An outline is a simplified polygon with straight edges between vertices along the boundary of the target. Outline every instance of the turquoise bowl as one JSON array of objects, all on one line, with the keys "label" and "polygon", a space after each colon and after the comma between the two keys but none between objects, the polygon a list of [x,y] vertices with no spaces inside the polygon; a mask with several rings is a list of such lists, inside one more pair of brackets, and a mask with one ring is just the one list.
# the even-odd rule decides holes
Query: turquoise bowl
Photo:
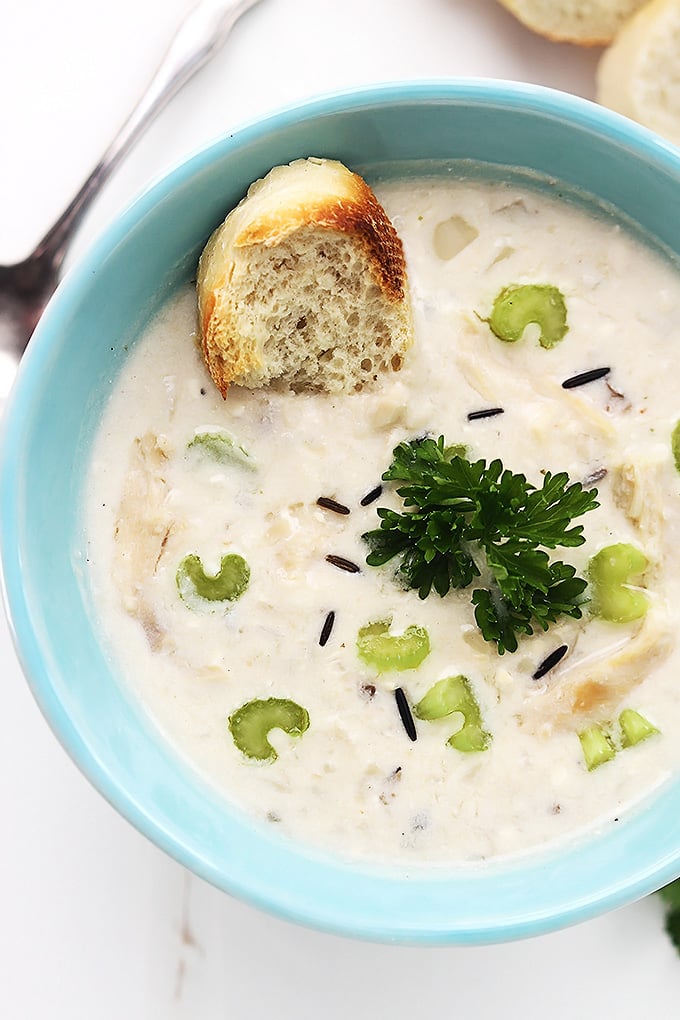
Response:
[{"label": "turquoise bowl", "polygon": [[220,888],[283,917],[329,931],[386,942],[483,944],[533,935],[582,920],[645,895],[680,874],[680,780],[669,782],[618,823],[569,843],[514,858],[474,866],[403,870],[330,859],[259,828],[220,798],[176,756],[123,685],[102,645],[88,598],[81,512],[85,467],[100,416],[130,346],[166,297],[191,276],[207,236],[253,181],[274,165],[312,154],[336,158],[356,167],[403,161],[468,159],[486,164],[523,168],[609,203],[664,246],[680,255],[680,153],[648,132],[583,100],[532,86],[469,80],[384,86],[321,98],[248,126],[195,155],[138,199],[110,228],[61,285],[36,332],[21,367],[7,413],[0,471],[1,552],[6,601],[18,654],[35,697],[58,739],[93,784],[134,826],[187,867]]}]

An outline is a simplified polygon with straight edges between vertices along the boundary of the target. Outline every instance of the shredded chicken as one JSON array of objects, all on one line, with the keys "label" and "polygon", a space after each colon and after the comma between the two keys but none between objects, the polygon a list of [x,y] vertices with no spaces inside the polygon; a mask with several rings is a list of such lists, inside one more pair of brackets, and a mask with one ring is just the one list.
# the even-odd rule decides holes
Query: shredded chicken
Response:
[{"label": "shredded chicken", "polygon": [[660,463],[652,462],[637,459],[617,466],[611,471],[613,497],[616,505],[621,509],[639,534],[643,550],[652,561],[659,561],[662,553],[661,542],[663,536],[664,516],[660,494],[663,490],[660,477],[662,468]]},{"label": "shredded chicken", "polygon": [[672,632],[667,610],[662,600],[652,594],[660,588],[664,516],[660,497],[662,464],[641,458],[610,468],[614,501],[631,523],[639,539],[639,546],[650,561],[645,576],[645,587],[651,594],[652,601],[645,617],[634,631],[623,627],[621,638],[602,651],[580,659],[572,656],[553,672],[549,686],[529,694],[524,722],[535,729],[571,728],[577,729],[591,721],[608,721],[628,693],[670,654],[672,643]]},{"label": "shredded chicken", "polygon": [[527,700],[522,722],[533,730],[548,732],[554,729],[579,729],[591,722],[610,720],[625,696],[648,676],[650,671],[668,656],[672,648],[672,632],[668,616],[664,608],[657,605],[650,608],[639,628],[630,636],[625,635],[615,644],[596,654],[579,659],[570,659],[563,668],[555,670],[547,687],[531,693]]},{"label": "shredded chicken", "polygon": [[168,636],[161,625],[146,592],[148,582],[155,574],[174,523],[168,508],[167,485],[164,475],[168,454],[162,439],[151,432],[134,441],[124,490],[122,495],[114,534],[118,552],[114,565],[114,580],[120,591],[126,611],[141,622],[152,650],[167,648]]},{"label": "shredded chicken", "polygon": [[[486,351],[483,359],[459,351],[456,356],[456,366],[468,385],[485,400],[494,403],[500,402],[504,393],[511,392],[520,400],[528,404],[537,394],[548,399],[543,406],[559,408],[559,415],[569,414],[583,434],[611,444],[616,438],[616,429],[608,414],[574,391],[564,390],[559,382],[544,376],[530,378],[520,373],[513,376],[511,385],[507,384],[508,370],[497,360],[491,362],[494,370],[490,370],[490,355]],[[506,379],[502,388],[493,380]]]}]

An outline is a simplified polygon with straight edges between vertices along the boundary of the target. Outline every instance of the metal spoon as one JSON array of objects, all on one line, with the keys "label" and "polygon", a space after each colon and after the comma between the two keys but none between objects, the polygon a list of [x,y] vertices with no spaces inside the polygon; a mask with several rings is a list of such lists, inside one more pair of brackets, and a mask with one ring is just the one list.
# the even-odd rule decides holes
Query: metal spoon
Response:
[{"label": "metal spoon", "polygon": [[68,207],[42,239],[32,254],[20,263],[0,266],[0,414],[11,388],[19,362],[41,315],[58,282],[61,266],[70,243],[84,216],[105,181],[165,105],[222,46],[237,19],[260,0],[201,0],[189,13],[180,27],[146,91]]}]

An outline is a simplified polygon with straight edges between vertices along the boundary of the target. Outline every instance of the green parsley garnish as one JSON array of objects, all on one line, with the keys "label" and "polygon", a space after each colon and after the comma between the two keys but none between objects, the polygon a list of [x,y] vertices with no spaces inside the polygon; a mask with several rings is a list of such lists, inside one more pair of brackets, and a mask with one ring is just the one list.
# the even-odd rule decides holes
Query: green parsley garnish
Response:
[{"label": "green parsley garnish", "polygon": [[676,949],[680,954],[680,879],[677,879],[659,890],[659,894],[665,906],[665,928],[668,935]]},{"label": "green parsley garnish", "polygon": [[380,527],[363,535],[370,549],[366,563],[376,567],[400,556],[397,579],[425,599],[433,590],[443,598],[451,589],[467,589],[479,578],[471,597],[477,624],[486,640],[496,643],[498,654],[518,649],[517,635],[532,634],[536,625],[545,630],[562,615],[579,618],[587,582],[576,575],[575,567],[559,561],[551,562],[545,549],[580,546],[584,541],[582,525],[571,526],[573,520],[598,506],[596,489],[584,490],[580,483],[569,484],[567,473],[545,474],[540,490],[526,480],[526,476],[505,470],[500,460],[470,462],[441,438],[403,442],[394,449],[392,463],[382,480],[406,483],[395,490],[404,502],[405,513],[379,507]]}]

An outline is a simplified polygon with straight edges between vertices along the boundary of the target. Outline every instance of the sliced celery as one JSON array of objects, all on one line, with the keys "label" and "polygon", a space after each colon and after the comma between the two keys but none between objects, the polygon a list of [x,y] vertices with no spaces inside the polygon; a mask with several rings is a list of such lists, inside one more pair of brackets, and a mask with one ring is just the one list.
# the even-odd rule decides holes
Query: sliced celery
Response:
[{"label": "sliced celery", "polygon": [[601,765],[615,757],[616,751],[612,741],[607,732],[598,724],[592,724],[578,734],[588,772],[592,771]]},{"label": "sliced celery", "polygon": [[602,548],[590,561],[589,570],[593,601],[592,609],[595,614],[608,621],[621,623],[633,621],[642,617],[647,613],[649,602],[645,594],[630,587],[635,581],[640,579],[649,564],[647,557],[638,548],[626,543],[619,543]]},{"label": "sliced celery", "polygon": [[463,715],[463,726],[448,739],[448,745],[462,752],[473,752],[487,750],[491,740],[490,734],[483,729],[480,709],[468,679],[461,675],[441,679],[428,691],[414,709],[414,714],[419,718],[425,720],[437,720],[457,712]]},{"label": "sliced celery", "polygon": [[228,718],[228,726],[236,746],[247,757],[263,762],[274,762],[278,756],[275,749],[268,740],[268,734],[273,729],[281,729],[290,736],[298,737],[309,728],[309,716],[307,711],[296,703],[288,699],[270,698],[265,700],[256,699],[246,703]]},{"label": "sliced celery", "polygon": [[680,472],[680,421],[678,421],[674,427],[671,434],[671,448],[676,469]]},{"label": "sliced celery", "polygon": [[255,471],[255,465],[247,451],[241,446],[226,432],[219,431],[209,432],[205,431],[196,434],[187,446],[187,450],[192,450],[203,453],[218,463],[227,464],[235,464]]},{"label": "sliced celery", "polygon": [[483,730],[482,726],[478,723],[474,723],[466,719],[465,725],[448,739],[448,745],[462,752],[481,752],[487,750],[491,741],[491,737],[489,733]]},{"label": "sliced celery", "polygon": [[180,562],[176,575],[177,588],[181,598],[192,608],[199,608],[202,603],[216,603],[236,601],[248,587],[250,576],[250,570],[244,558],[237,554],[228,554],[222,557],[219,571],[212,576],[205,573],[201,559],[196,554],[190,554]]},{"label": "sliced celery", "polygon": [[651,736],[660,732],[651,722],[635,710],[631,709],[625,709],[620,713],[618,721],[621,731],[621,746],[625,748],[633,746],[637,744]]},{"label": "sliced celery", "polygon": [[468,679],[462,675],[458,675],[440,680],[432,686],[414,708],[414,714],[419,718],[425,720],[434,720],[443,718],[457,711],[462,712],[471,704],[476,704]]},{"label": "sliced celery", "polygon": [[411,625],[401,634],[393,635],[388,632],[392,620],[385,620],[372,623],[360,629],[357,638],[357,651],[362,660],[375,668],[380,672],[409,670],[417,668],[430,652],[430,644],[428,632],[422,627]]},{"label": "sliced celery", "polygon": [[568,330],[566,305],[562,293],[555,286],[544,284],[531,284],[527,285],[511,285],[501,290],[495,299],[491,315],[487,321],[493,333],[502,341],[513,342],[520,340],[528,324],[537,324],[540,329],[539,343],[543,348],[550,349],[562,340]]}]

